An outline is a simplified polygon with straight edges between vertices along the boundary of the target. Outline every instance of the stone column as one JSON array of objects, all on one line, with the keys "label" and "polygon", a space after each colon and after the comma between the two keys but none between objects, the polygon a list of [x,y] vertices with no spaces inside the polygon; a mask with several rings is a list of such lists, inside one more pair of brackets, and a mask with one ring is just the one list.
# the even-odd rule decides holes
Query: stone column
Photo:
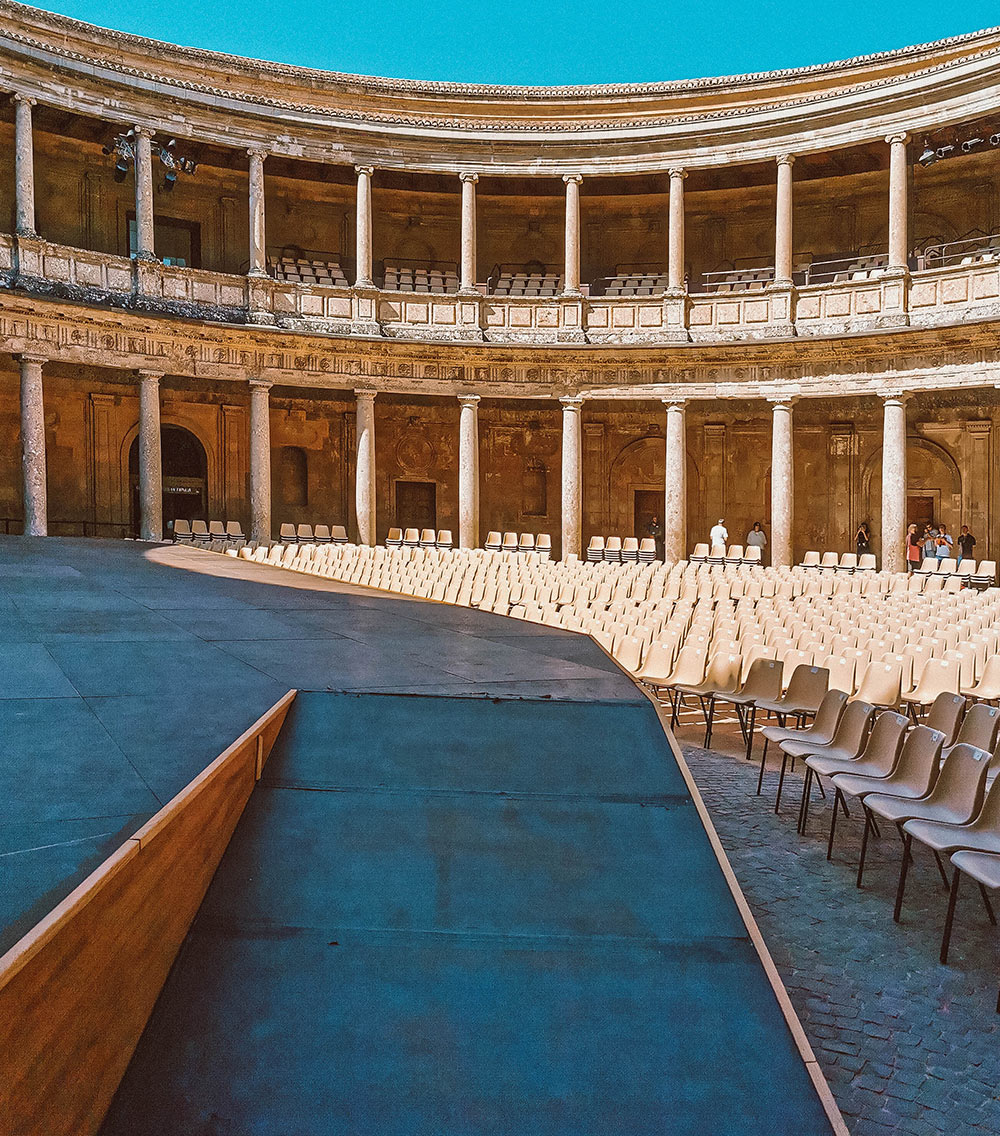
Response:
[{"label": "stone column", "polygon": [[668,235],[668,288],[672,291],[683,291],[685,287],[685,224],[684,179],[688,176],[685,170],[673,167],[669,172]]},{"label": "stone column", "polygon": [[687,553],[687,495],[686,401],[679,399],[665,399],[666,414],[665,467],[665,497],[663,522],[665,563],[672,563],[684,558]]},{"label": "stone column", "polygon": [[792,170],[794,155],[784,154],[777,157],[776,219],[775,238],[775,283],[790,285],[792,281],[793,262],[793,181]]},{"label": "stone column", "polygon": [[459,401],[461,406],[459,448],[459,548],[476,548],[479,544],[479,505],[480,501],[479,476],[478,408],[481,397],[477,395],[459,395]]},{"label": "stone column", "polygon": [[47,536],[47,491],[45,425],[43,394],[42,368],[47,359],[39,355],[21,354],[16,357],[20,365],[20,394],[23,504],[23,533],[27,536]]},{"label": "stone column", "polygon": [[371,199],[371,181],[374,171],[373,166],[356,166],[357,181],[356,202],[356,263],[355,286],[372,287],[372,222]]},{"label": "stone column", "polygon": [[271,543],[271,457],[269,411],[269,392],[272,385],[270,380],[250,379],[250,414],[249,418],[250,440],[250,542],[267,545]]},{"label": "stone column", "polygon": [[884,413],[882,467],[881,570],[900,572],[906,569],[905,542],[906,522],[907,462],[906,443],[906,404],[909,394],[901,392],[884,394]]},{"label": "stone column", "polygon": [[580,293],[580,221],[579,188],[582,181],[582,174],[570,174],[563,177],[566,188],[565,215],[564,289],[564,293],[574,295]]},{"label": "stone column", "polygon": [[476,209],[476,185],[479,175],[475,173],[460,173],[462,192],[461,233],[461,271],[460,288],[462,292],[470,292],[475,290],[477,270],[477,232]]},{"label": "stone column", "polygon": [[773,399],[772,426],[771,492],[771,564],[775,567],[790,566],[793,562],[792,538],[794,507],[793,409],[794,398]]},{"label": "stone column", "polygon": [[376,468],[374,400],[378,391],[362,388],[355,391],[357,401],[356,416],[356,459],[355,492],[359,544],[373,546],[376,542]]},{"label": "stone column", "polygon": [[15,109],[15,153],[16,209],[15,231],[19,236],[36,237],[32,118],[32,108],[35,104],[35,100],[16,92],[12,97]]},{"label": "stone column", "polygon": [[249,274],[257,276],[266,275],[266,233],[264,163],[267,155],[265,150],[257,148],[247,149],[249,164]]},{"label": "stone column", "polygon": [[133,128],[135,157],[134,164],[137,260],[155,260],[151,138],[151,132],[145,127],[137,126]]},{"label": "stone column", "polygon": [[139,475],[140,539],[148,541],[161,541],[163,534],[162,509],[162,481],[159,384],[162,376],[159,372],[138,371],[137,375],[139,382]]},{"label": "stone column", "polygon": [[581,418],[582,396],[568,396],[560,399],[563,408],[561,488],[561,556],[564,561],[572,554],[580,555],[582,547],[582,473]]},{"label": "stone column", "polygon": [[890,147],[889,174],[889,267],[904,270],[908,267],[908,182],[907,147],[908,136],[904,133],[890,135],[886,140]]}]

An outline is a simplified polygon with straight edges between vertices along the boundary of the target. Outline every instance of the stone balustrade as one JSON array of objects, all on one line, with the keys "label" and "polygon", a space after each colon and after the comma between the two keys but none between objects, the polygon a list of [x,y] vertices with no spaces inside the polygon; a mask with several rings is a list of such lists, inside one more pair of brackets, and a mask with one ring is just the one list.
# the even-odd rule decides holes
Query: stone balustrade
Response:
[{"label": "stone balustrade", "polygon": [[0,234],[0,275],[17,290],[121,306],[124,300],[136,306],[213,321],[253,323],[285,329],[346,335],[374,335],[420,341],[531,344],[585,343],[619,345],[695,344],[810,336],[833,336],[913,325],[927,328],[1000,316],[1000,260],[983,260],[907,273],[890,270],[861,279],[794,287],[778,285],[743,292],[629,297],[521,297],[393,292],[282,281],[173,266],[59,245],[37,238]]}]

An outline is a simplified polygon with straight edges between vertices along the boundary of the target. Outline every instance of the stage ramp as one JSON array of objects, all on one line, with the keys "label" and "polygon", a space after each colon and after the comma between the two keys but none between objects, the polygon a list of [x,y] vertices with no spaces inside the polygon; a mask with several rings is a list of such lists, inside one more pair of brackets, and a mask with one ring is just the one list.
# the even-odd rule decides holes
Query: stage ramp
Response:
[{"label": "stage ramp", "polygon": [[103,1136],[448,1136],[657,1134],[675,1136],[802,1136],[846,1132],[733,885],[685,771],[653,705],[644,699],[598,702],[360,694],[299,693],[151,1017],[102,1129]]}]

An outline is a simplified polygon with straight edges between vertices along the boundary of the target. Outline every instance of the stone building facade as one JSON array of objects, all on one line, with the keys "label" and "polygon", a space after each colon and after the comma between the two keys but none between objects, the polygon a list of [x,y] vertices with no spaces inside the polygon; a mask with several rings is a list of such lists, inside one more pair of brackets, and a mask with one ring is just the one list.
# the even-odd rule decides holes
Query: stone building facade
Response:
[{"label": "stone building facade", "polygon": [[[360,540],[383,540],[390,526],[431,525],[478,544],[489,529],[548,532],[563,551],[577,551],[592,534],[640,535],[653,512],[668,518],[667,555],[680,556],[723,515],[735,540],[763,520],[776,562],[791,562],[809,548],[850,549],[858,523],[869,520],[886,567],[899,567],[906,520],[970,524],[982,556],[1000,549],[999,481],[1000,283],[1000,33],[995,30],[844,63],[731,79],[616,87],[531,89],[398,81],[319,73],[146,42],[0,0],[0,153],[0,411],[0,531],[157,537],[180,515],[238,519],[261,540],[284,522],[345,523]],[[428,286],[396,283],[400,270],[437,273]]]}]

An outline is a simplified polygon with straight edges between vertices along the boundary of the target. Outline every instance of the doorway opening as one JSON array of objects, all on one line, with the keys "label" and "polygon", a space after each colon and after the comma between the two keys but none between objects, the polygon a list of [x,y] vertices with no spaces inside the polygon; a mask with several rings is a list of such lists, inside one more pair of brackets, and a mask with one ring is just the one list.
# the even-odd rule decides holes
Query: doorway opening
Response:
[{"label": "doorway opening", "polygon": [[[166,425],[161,427],[161,455],[164,535],[173,532],[175,520],[207,519],[207,457],[203,446],[194,434],[180,426]],[[138,535],[140,522],[139,481],[139,450],[137,437],[133,440],[129,453],[129,469],[131,489],[131,528],[134,535]]]},{"label": "doorway opening", "polygon": [[437,529],[436,501],[437,482],[397,480],[395,484],[395,524],[401,528],[412,527],[420,529],[428,528]]},{"label": "doorway opening", "polygon": [[[663,528],[664,496],[663,491],[638,489],[634,491],[634,527],[632,535],[640,540],[649,535],[648,529],[654,517]],[[662,536],[656,539],[658,551],[662,544]]]},{"label": "doorway opening", "polygon": [[935,522],[936,504],[935,495],[917,495],[909,494],[907,498],[907,522],[916,524],[919,532],[923,532],[924,525],[933,526]]}]

